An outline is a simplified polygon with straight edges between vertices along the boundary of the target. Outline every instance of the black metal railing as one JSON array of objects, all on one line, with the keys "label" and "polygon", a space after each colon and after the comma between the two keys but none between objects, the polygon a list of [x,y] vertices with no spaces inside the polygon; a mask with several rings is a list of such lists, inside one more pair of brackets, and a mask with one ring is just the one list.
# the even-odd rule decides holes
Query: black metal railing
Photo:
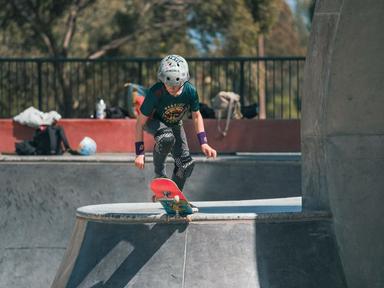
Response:
[{"label": "black metal railing", "polygon": [[[93,112],[97,97],[102,97],[109,106],[127,106],[126,90],[123,85],[128,82],[140,84],[148,87],[156,82],[157,70],[160,58],[119,58],[91,60],[87,59],[47,59],[43,58],[9,59],[0,59],[0,118],[8,118],[16,115],[31,105],[44,112],[55,110],[67,118],[88,118]],[[265,95],[266,107],[266,117],[272,119],[300,119],[300,105],[301,101],[300,88],[303,79],[304,57],[224,57],[222,58],[187,58],[189,65],[191,77],[191,83],[195,85],[199,93],[200,101],[209,105],[211,99],[220,91],[233,91],[241,95],[241,104],[245,106],[259,103],[260,96]]]}]

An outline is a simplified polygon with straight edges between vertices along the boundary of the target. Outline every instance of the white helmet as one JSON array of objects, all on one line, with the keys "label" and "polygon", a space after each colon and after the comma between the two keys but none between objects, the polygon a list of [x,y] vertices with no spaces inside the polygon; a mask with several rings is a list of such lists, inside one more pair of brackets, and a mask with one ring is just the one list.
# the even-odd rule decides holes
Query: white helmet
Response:
[{"label": "white helmet", "polygon": [[160,65],[158,72],[158,79],[165,84],[169,86],[175,86],[182,85],[189,80],[190,76],[189,75],[189,71],[187,61],[182,57],[178,55],[168,55],[161,60]]},{"label": "white helmet", "polygon": [[91,155],[96,153],[97,147],[96,143],[92,138],[88,137],[84,137],[82,141],[81,141],[79,145],[78,152],[82,155]]}]

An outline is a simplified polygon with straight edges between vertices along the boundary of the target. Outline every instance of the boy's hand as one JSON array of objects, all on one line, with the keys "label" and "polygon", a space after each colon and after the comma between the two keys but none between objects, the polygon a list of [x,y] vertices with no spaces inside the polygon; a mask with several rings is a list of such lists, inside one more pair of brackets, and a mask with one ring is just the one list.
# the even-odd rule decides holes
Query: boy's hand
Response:
[{"label": "boy's hand", "polygon": [[203,144],[202,146],[201,144],[201,149],[203,153],[204,153],[207,158],[216,158],[217,154],[216,150],[211,147],[207,144]]},{"label": "boy's hand", "polygon": [[144,164],[145,160],[144,159],[144,155],[140,155],[136,156],[135,162],[135,166],[139,169],[144,169]]}]

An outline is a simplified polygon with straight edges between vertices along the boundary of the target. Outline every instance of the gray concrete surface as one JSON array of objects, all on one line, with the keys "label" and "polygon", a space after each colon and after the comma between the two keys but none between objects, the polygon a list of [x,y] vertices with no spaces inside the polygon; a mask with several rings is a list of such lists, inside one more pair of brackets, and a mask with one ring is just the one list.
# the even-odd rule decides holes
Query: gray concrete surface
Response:
[{"label": "gray concrete surface", "polygon": [[[148,164],[144,172],[139,171],[133,167],[133,155],[100,154],[90,157],[78,157],[66,155],[55,157],[23,157],[8,155],[0,155],[0,288],[17,287],[49,287],[64,255],[75,221],[75,210],[80,206],[108,203],[148,202],[152,194],[148,187],[153,175],[151,157],[148,157]],[[186,194],[193,201],[222,200],[235,200],[300,196],[300,154],[272,154],[257,154],[223,155],[216,161],[209,161],[202,157],[195,156],[197,163],[195,172],[185,187]]]},{"label": "gray concrete surface", "polygon": [[[143,172],[138,170],[133,165],[134,157],[130,154],[99,154],[95,156],[83,157],[67,155],[61,156],[21,156],[0,155],[0,179],[8,179],[9,189],[17,186],[22,190],[29,190],[37,185],[47,185],[59,194],[65,194],[69,190],[80,190],[74,193],[83,193],[91,202],[93,198],[87,195],[102,194],[110,190],[110,200],[104,198],[104,202],[143,202],[149,200],[151,193],[148,185],[154,174],[151,154],[147,158],[147,164]],[[215,161],[198,155],[193,156],[196,162],[196,168],[193,172],[192,176],[187,182],[184,190],[190,200],[203,201],[239,200],[301,196],[301,166],[299,153],[242,153],[238,155],[220,155]],[[168,175],[172,175],[173,159],[167,159]],[[80,205],[93,204],[98,202],[80,203]],[[19,177],[12,177],[16,169]],[[235,183],[236,191],[232,190]],[[51,185],[54,181],[58,185]],[[112,195],[116,193],[117,198]]]},{"label": "gray concrete surface", "polygon": [[156,204],[113,204],[83,207],[78,209],[76,225],[70,246],[55,279],[52,287],[253,287],[333,287],[341,288],[346,286],[332,233],[332,224],[327,213],[301,213],[301,198],[283,199],[224,202],[196,202],[197,206],[201,207],[201,213],[194,214],[191,222],[181,222],[173,218],[159,217],[160,206]]},{"label": "gray concrete surface", "polygon": [[[254,215],[254,219],[204,220],[188,223],[155,221],[135,223],[116,223],[112,221],[78,216],[72,237],[53,287],[293,287],[378,288],[384,287],[384,219],[381,207],[384,199],[384,112],[384,77],[384,32],[384,0],[319,0],[316,8],[306,63],[302,112],[302,170],[303,212],[273,214],[269,217]],[[63,249],[61,235],[69,231],[60,231],[60,212],[69,207],[48,204],[53,198],[43,196],[53,189],[52,185],[43,186],[36,180],[30,185],[31,189],[37,189],[42,196],[35,199],[19,181],[1,179],[5,196],[1,201],[3,214],[0,221],[1,233],[0,283],[6,287],[45,287],[50,284],[48,276],[39,280],[42,271],[52,272],[60,260],[54,249]],[[240,188],[227,180],[240,170],[228,166],[218,174],[210,173],[211,168],[196,176],[218,179],[216,183],[221,184],[241,198]],[[68,169],[67,178],[86,187],[101,175],[86,168],[75,171]],[[9,163],[1,167],[6,176],[35,175],[31,172],[22,173]],[[237,174],[239,186],[247,182],[245,175],[257,169],[249,165],[248,170]],[[248,182],[256,186],[268,174],[259,173]],[[101,202],[115,202],[104,198],[105,194],[87,193]],[[141,177],[135,185],[140,185],[148,179]],[[126,175],[116,169],[109,169],[119,175]],[[272,183],[275,179],[265,178],[266,183]],[[30,168],[39,172],[39,164]],[[82,172],[90,174],[83,178],[79,176]],[[49,230],[44,227],[59,227]]]},{"label": "gray concrete surface", "polygon": [[[43,157],[31,156],[22,157],[2,155],[0,159],[1,171],[0,177],[8,180],[13,188],[12,180],[23,186],[34,187],[32,181],[39,179],[38,183],[43,183],[46,178],[50,184],[53,180],[60,181],[60,185],[51,188],[61,193],[69,190],[68,183],[81,187],[85,194],[92,193],[102,193],[109,190],[113,193],[126,193],[125,198],[119,198],[123,202],[139,202],[146,201],[150,194],[148,184],[153,176],[152,156],[147,157],[148,164],[143,172],[138,170],[133,165],[133,155],[110,154],[112,155],[98,155],[90,157],[62,156]],[[300,154],[294,153],[268,153],[248,154],[224,155],[215,160],[208,160],[200,156],[194,156],[196,163],[196,167],[191,178],[186,183],[185,190],[190,200],[211,200],[215,201],[226,200],[238,200],[300,196],[301,182],[301,171]],[[168,174],[172,175],[173,163],[172,159],[168,159]],[[18,178],[12,177],[16,166],[20,177]],[[235,180],[237,189],[235,193],[231,185]],[[143,193],[136,193],[136,191],[146,191]],[[47,179],[46,175],[50,175],[51,179]]]},{"label": "gray concrete surface", "polygon": [[384,201],[384,99],[383,95],[384,87],[384,34],[382,30],[384,26],[384,1],[380,0],[361,1],[357,0],[341,1],[327,0],[318,2],[315,13],[306,65],[303,92],[302,120],[303,204],[305,210],[316,210],[321,209],[332,212],[336,237],[340,255],[349,288],[366,287],[375,288],[384,287],[384,221],[382,205]]}]

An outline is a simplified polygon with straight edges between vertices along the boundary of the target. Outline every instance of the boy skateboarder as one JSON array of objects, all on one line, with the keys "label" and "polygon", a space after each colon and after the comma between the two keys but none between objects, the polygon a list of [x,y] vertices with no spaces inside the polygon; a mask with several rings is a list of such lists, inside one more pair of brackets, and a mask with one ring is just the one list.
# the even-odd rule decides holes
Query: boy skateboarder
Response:
[{"label": "boy skateboarder", "polygon": [[204,127],[203,119],[199,110],[199,101],[196,89],[192,84],[188,82],[190,76],[187,62],[183,57],[176,55],[169,55],[161,60],[158,72],[158,77],[159,81],[150,88],[140,109],[140,114],[137,119],[136,126],[136,140],[135,145],[136,153],[135,166],[143,170],[145,161],[144,154],[143,129],[154,136],[155,144],[153,152],[153,159],[156,178],[167,177],[165,169],[166,156],[170,153],[174,159],[175,165],[171,179],[176,183],[180,190],[183,189],[186,179],[191,175],[194,165],[193,159],[191,158],[185,133],[182,122],[182,118],[189,109],[191,109],[194,126],[202,152],[209,158],[216,158],[217,152],[208,143]]}]

